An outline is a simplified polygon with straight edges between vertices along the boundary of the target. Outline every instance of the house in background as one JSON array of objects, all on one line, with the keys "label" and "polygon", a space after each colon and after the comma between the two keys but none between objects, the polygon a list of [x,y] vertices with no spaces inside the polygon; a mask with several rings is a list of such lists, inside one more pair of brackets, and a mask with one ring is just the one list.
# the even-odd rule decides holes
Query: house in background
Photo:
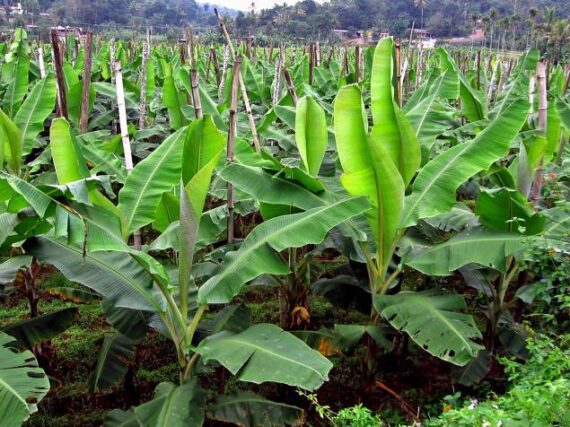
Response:
[{"label": "house in background", "polygon": [[13,17],[14,16],[23,15],[24,11],[22,5],[19,1],[16,5],[6,6],[0,6],[0,14],[3,15],[8,15]]}]

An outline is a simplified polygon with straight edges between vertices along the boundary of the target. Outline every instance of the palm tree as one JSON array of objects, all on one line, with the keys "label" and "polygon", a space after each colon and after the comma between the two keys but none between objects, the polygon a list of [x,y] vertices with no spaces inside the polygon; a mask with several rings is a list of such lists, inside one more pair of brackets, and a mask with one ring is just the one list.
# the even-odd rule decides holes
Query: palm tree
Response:
[{"label": "palm tree", "polygon": [[424,10],[429,4],[428,0],[414,0],[414,5],[419,8],[421,9],[421,28],[424,29]]}]

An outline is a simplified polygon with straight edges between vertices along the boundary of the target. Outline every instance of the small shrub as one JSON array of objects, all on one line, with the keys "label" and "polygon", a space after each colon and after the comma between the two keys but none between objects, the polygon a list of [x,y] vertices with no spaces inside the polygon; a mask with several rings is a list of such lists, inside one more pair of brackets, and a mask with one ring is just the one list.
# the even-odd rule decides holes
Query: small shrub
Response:
[{"label": "small shrub", "polygon": [[570,350],[567,343],[570,337],[566,336],[559,347],[551,339],[544,337],[529,342],[528,347],[531,357],[523,364],[507,359],[500,359],[511,382],[511,388],[507,394],[499,397],[493,396],[487,401],[479,403],[475,400],[468,401],[462,409],[453,409],[450,405],[446,406],[444,412],[438,419],[427,422],[427,426],[483,426],[487,427],[528,426],[570,426]]}]

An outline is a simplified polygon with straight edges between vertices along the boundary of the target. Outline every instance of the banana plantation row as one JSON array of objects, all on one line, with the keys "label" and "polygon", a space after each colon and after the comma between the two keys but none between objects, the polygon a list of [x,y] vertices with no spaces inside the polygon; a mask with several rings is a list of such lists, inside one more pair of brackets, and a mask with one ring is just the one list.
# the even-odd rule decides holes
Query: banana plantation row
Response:
[{"label": "banana plantation row", "polygon": [[[167,337],[177,367],[175,381],[162,381],[148,399],[107,412],[105,426],[198,426],[216,420],[239,425],[291,425],[332,421],[330,409],[307,415],[307,396],[314,404],[339,359],[357,354],[363,390],[371,383],[400,407],[407,421],[440,425],[383,382],[386,359],[409,351],[455,373],[454,382],[470,388],[490,374],[498,356],[525,358],[527,331],[521,324],[526,304],[532,304],[542,277],[533,266],[533,254],[557,253],[569,257],[567,187],[552,191],[552,171],[567,163],[566,144],[570,127],[569,68],[540,60],[538,51],[507,55],[485,50],[410,49],[387,37],[371,48],[310,45],[263,49],[233,42],[222,23],[226,44],[205,46],[189,32],[181,45],[153,44],[150,37],[139,42],[105,41],[88,34],[64,37],[54,31],[50,45],[31,41],[22,29],[1,46],[0,175],[0,296],[5,303],[18,294],[29,304],[28,315],[16,322],[0,319],[0,426],[19,426],[43,405],[41,401],[50,391],[49,343],[77,323],[81,304],[97,302],[110,330],[102,339],[88,379],[88,393],[106,393],[132,373],[133,356],[149,333]],[[73,285],[48,289],[50,296],[72,304],[44,313],[39,282],[57,269]],[[252,291],[277,302],[278,322],[253,322],[247,296]],[[317,299],[361,315],[358,322],[330,318],[326,327],[312,318],[312,302]],[[299,391],[302,397],[270,400],[264,388],[239,383],[280,383]],[[239,381],[236,390],[223,392],[230,375]]]}]

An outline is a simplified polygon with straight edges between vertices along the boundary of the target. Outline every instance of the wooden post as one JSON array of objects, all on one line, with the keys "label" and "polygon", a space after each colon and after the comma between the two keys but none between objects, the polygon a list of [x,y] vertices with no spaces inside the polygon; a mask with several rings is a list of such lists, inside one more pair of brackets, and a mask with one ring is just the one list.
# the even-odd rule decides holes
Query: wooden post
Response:
[{"label": "wooden post", "polygon": [[297,105],[298,99],[296,92],[296,90],[289,72],[285,66],[283,68],[283,72],[287,85],[288,90],[291,97],[295,106]]},{"label": "wooden post", "polygon": [[86,35],[85,56],[84,65],[83,79],[82,96],[80,118],[80,129],[81,133],[87,133],[88,129],[89,112],[90,90],[91,78],[93,46],[92,37],[92,33],[88,32]]},{"label": "wooden post", "polygon": [[58,36],[57,31],[53,30],[51,33],[51,38],[53,57],[54,65],[56,76],[58,98],[58,116],[68,119],[67,101],[66,98],[65,81],[63,73],[63,69],[62,58]]},{"label": "wooden post", "polygon": [[326,66],[329,67],[332,59],[334,55],[334,45],[331,45],[330,47],[328,56],[326,62]]},{"label": "wooden post", "polygon": [[[537,64],[537,76],[538,98],[539,107],[538,112],[538,128],[546,132],[547,124],[547,112],[548,108],[547,91],[546,62],[543,60]],[[533,183],[531,193],[531,203],[537,208],[540,202],[543,182],[543,178],[544,170],[543,172],[544,157],[542,157],[539,163]]]},{"label": "wooden post", "polygon": [[211,57],[215,75],[217,85],[219,86],[221,80],[219,64],[215,48],[212,46],[210,50]]},{"label": "wooden post", "polygon": [[[234,69],[231,90],[230,108],[229,117],[229,125],[227,145],[227,162],[231,164],[234,160],[235,140],[237,134],[237,106],[239,82],[239,77],[241,74],[241,57],[237,56],[234,61]],[[227,236],[228,244],[232,244],[234,240],[235,229],[234,214],[233,185],[228,180],[227,187],[227,210],[228,208]]]},{"label": "wooden post", "polygon": [[[125,161],[125,165],[128,175],[133,171],[133,161],[128,130],[127,117],[123,82],[122,71],[120,62],[116,61],[113,65],[115,76],[117,100],[119,115],[120,129]],[[133,236],[134,240],[134,247],[136,250],[140,250],[142,246],[141,235],[140,230],[136,230]]]}]

